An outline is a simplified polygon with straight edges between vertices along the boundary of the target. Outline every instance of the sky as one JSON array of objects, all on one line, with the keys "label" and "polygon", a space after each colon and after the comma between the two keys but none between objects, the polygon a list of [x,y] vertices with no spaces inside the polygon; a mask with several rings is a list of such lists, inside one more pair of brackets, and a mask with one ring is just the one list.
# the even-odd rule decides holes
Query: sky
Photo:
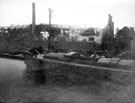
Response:
[{"label": "sky", "polygon": [[36,24],[44,23],[48,23],[49,21],[49,15],[48,8],[50,8],[53,10],[52,15],[52,24],[57,24],[74,25],[82,27],[98,27],[102,28],[106,26],[108,21],[108,14],[112,15],[115,27],[116,29],[117,27],[121,28],[125,26],[131,27],[135,27],[135,0],[0,0],[0,26],[10,26],[11,24],[20,25],[27,24],[31,24],[32,20],[32,2],[35,2],[36,8]]}]

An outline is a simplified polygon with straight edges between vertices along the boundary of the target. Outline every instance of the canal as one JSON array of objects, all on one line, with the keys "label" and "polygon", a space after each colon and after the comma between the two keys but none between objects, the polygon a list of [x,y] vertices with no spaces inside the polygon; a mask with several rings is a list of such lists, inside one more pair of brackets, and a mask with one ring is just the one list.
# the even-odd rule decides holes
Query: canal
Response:
[{"label": "canal", "polygon": [[[131,81],[133,78],[126,74],[113,74],[113,78],[115,78],[115,81],[106,81],[108,82],[103,81],[102,84],[94,85],[86,86],[88,85],[80,86],[82,85],[75,86],[77,85],[68,86],[64,86],[52,84],[40,84],[36,83],[31,80],[26,80],[28,79],[24,77],[24,73],[26,73],[26,69],[27,67],[24,61],[18,60],[14,60],[10,59],[0,58],[0,102],[20,103],[31,102],[35,102],[54,103],[106,103],[104,102],[117,103],[121,102],[132,103],[135,99],[134,90],[133,85]],[[126,80],[125,78],[126,75]]]},{"label": "canal", "polygon": [[[0,58],[0,101],[4,102],[11,101],[12,101],[12,99],[14,100],[13,101],[18,98],[18,96],[21,96],[22,88],[24,86],[23,73],[24,69],[25,71],[26,66],[24,62],[22,61],[14,60],[10,59]],[[14,97],[15,99],[13,99]]]}]

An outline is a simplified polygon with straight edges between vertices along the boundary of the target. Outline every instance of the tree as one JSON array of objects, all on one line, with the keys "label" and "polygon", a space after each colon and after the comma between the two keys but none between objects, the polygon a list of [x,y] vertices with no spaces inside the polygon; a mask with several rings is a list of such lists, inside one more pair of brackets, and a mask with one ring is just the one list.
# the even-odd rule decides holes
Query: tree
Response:
[{"label": "tree", "polygon": [[116,35],[115,38],[115,44],[116,48],[120,50],[127,49],[129,48],[131,39],[130,34],[130,29],[129,28],[125,26],[126,27],[124,27],[120,30],[119,31]]}]

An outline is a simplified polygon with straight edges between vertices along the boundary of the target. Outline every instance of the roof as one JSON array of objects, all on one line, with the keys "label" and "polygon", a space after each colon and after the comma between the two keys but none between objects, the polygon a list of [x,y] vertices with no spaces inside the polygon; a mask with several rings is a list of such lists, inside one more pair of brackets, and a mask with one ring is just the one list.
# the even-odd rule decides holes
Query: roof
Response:
[{"label": "roof", "polygon": [[66,56],[70,56],[78,52],[70,52],[64,55]]},{"label": "roof", "polygon": [[58,58],[63,58],[63,57],[65,53],[48,53],[50,54],[46,54],[45,56]]}]

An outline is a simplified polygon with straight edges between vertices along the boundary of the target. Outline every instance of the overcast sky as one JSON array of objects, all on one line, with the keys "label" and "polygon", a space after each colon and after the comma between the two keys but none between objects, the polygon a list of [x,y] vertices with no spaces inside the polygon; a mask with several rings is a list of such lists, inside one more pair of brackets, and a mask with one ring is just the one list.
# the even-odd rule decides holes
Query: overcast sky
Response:
[{"label": "overcast sky", "polygon": [[8,26],[12,24],[21,24],[19,25],[26,24],[31,24],[32,20],[32,2],[35,2],[36,6],[36,22],[37,24],[42,23],[48,23],[48,8],[52,8],[53,9],[52,18],[52,23],[54,24],[58,24],[77,25],[83,27],[85,27],[85,25],[88,27],[105,27],[108,21],[108,14],[110,14],[113,16],[113,20],[115,24],[115,28],[117,27],[121,28],[124,26],[130,26],[135,27],[135,0],[0,0],[0,26]]}]

